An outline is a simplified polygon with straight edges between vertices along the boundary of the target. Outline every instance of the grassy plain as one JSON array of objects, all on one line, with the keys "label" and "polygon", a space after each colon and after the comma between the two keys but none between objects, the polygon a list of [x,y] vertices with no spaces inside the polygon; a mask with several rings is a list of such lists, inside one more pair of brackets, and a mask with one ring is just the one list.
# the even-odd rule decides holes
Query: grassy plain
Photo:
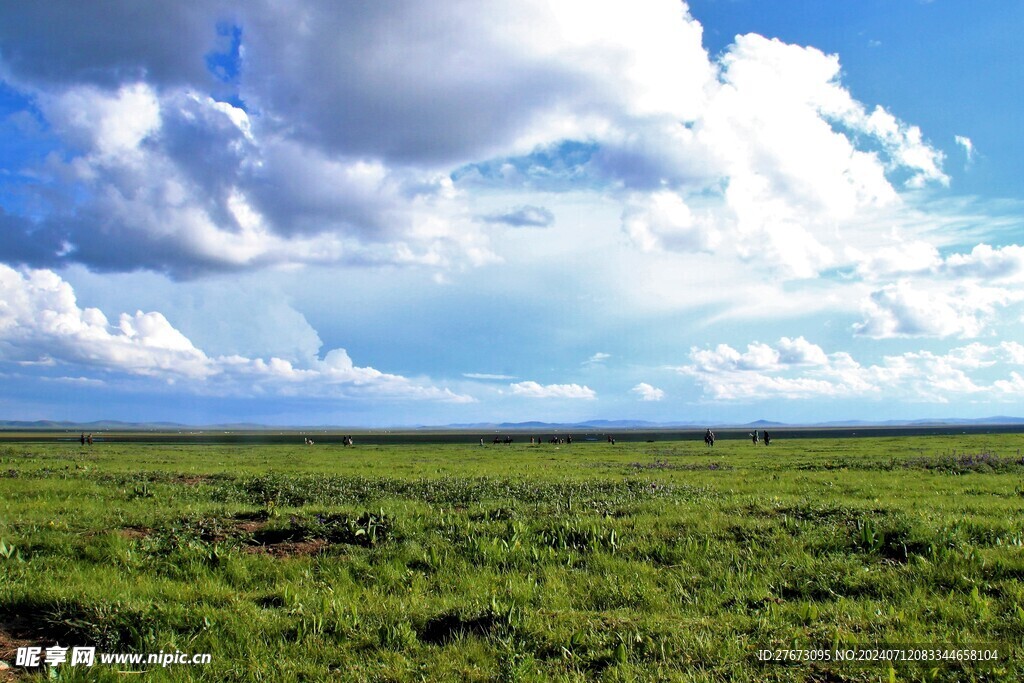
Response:
[{"label": "grassy plain", "polygon": [[[1024,679],[1020,654],[1024,636],[1024,435],[1003,435],[777,440],[768,448],[744,441],[628,443],[373,446],[233,445],[0,443],[0,658],[12,666],[17,645],[97,646],[98,651],[211,653],[207,665],[57,667],[0,671],[0,678],[123,681],[144,670],[146,680],[385,681],[790,681],[1014,681]],[[876,647],[997,647],[998,662],[761,662],[758,650]]]}]

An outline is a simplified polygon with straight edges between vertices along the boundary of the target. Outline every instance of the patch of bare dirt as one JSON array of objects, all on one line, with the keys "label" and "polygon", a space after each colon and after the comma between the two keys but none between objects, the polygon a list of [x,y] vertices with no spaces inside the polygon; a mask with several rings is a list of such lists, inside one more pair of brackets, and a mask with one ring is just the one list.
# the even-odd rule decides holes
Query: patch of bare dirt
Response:
[{"label": "patch of bare dirt", "polygon": [[116,532],[122,537],[131,540],[139,540],[147,538],[153,534],[153,529],[147,527],[137,526],[133,526],[120,529]]},{"label": "patch of bare dirt", "polygon": [[16,652],[19,647],[24,647],[32,645],[30,641],[14,636],[8,629],[6,624],[0,624],[0,682],[6,683],[18,680],[17,669],[12,668],[16,658]]},{"label": "patch of bare dirt", "polygon": [[252,534],[257,532],[266,527],[267,523],[266,522],[252,521],[246,521],[244,522],[236,522],[234,525],[234,529],[241,534]]},{"label": "patch of bare dirt", "polygon": [[[199,537],[206,542],[218,543],[233,539],[240,539],[245,545],[245,552],[253,554],[261,554],[279,558],[317,555],[332,545],[330,538],[312,537],[307,530],[301,527],[278,529],[269,529],[270,522],[265,512],[243,512],[224,518],[213,518],[201,520]],[[118,535],[131,540],[140,540],[148,538],[156,534],[158,530],[142,526],[129,526],[117,530]]]},{"label": "patch of bare dirt", "polygon": [[0,660],[8,661],[14,658],[19,647],[23,647],[31,645],[30,641],[16,637],[9,632],[4,626],[0,626]]}]

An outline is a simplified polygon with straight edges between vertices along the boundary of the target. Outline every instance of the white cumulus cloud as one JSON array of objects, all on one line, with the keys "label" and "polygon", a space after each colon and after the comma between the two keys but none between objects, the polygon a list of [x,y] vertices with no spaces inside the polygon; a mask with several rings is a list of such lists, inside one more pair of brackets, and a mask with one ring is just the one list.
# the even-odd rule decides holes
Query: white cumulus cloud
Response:
[{"label": "white cumulus cloud", "polygon": [[424,382],[355,365],[344,349],[335,349],[302,365],[275,356],[268,359],[231,355],[212,357],[198,349],[159,312],[121,314],[116,324],[111,324],[103,313],[95,308],[80,308],[71,285],[49,270],[16,270],[0,264],[0,361],[81,368],[107,376],[150,377],[168,381],[191,380],[180,384],[201,393],[248,393],[254,391],[292,393],[299,388],[306,395],[381,397],[459,402],[470,402],[474,399]]},{"label": "white cumulus cloud", "polygon": [[116,325],[112,325],[100,310],[93,308],[79,309],[72,287],[52,271],[40,270],[20,272],[0,264],[0,351],[5,361],[61,361],[102,369],[112,369],[140,375],[169,375],[203,380],[216,372],[212,361],[179,332],[159,312],[122,314]]},{"label": "white cumulus cloud", "polygon": [[714,249],[720,238],[718,230],[708,221],[697,218],[680,196],[674,192],[663,190],[645,196],[633,195],[622,215],[623,229],[635,244],[645,251],[664,249],[672,251],[697,251]]},{"label": "white cumulus cloud", "polygon": [[864,321],[853,325],[855,334],[878,339],[898,337],[950,337],[973,338],[982,335],[995,317],[996,310],[1024,300],[1024,293],[1016,289],[979,285],[972,282],[958,283],[925,283],[919,286],[905,279],[873,292],[863,306]]},{"label": "white cumulus cloud", "polygon": [[647,383],[641,382],[632,388],[630,392],[637,394],[642,401],[659,401],[663,399],[665,395],[664,391]]},{"label": "white cumulus cloud", "polygon": [[808,400],[817,398],[838,399],[862,398],[944,403],[956,398],[989,394],[1008,400],[1014,393],[1019,393],[1019,373],[1010,371],[1007,379],[989,380],[983,376],[1004,365],[1020,365],[1024,359],[1020,345],[1015,342],[987,345],[976,342],[938,354],[927,350],[886,356],[877,364],[861,364],[845,351],[827,354],[819,347],[801,338],[797,340],[805,352],[797,356],[788,355],[787,349],[794,347],[794,340],[783,338],[776,345],[750,344],[746,354],[722,343],[713,349],[691,348],[689,364],[675,368],[682,374],[693,378],[702,388],[706,396],[714,400],[741,401],[776,399]]},{"label": "white cumulus cloud", "polygon": [[583,399],[590,400],[597,397],[596,392],[584,385],[572,384],[556,384],[542,385],[534,381],[525,381],[511,384],[510,388],[513,395],[529,398]]}]

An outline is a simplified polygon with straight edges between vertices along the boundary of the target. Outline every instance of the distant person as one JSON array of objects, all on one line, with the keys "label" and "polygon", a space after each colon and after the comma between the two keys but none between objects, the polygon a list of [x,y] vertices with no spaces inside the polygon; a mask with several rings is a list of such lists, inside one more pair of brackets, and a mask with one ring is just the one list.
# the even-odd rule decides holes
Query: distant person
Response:
[{"label": "distant person", "polygon": [[86,437],[85,433],[82,433],[80,437],[80,442],[82,446],[86,446]]},{"label": "distant person", "polygon": [[94,435],[90,434],[87,437],[87,444],[90,446],[94,445],[93,444],[93,436]]},{"label": "distant person", "polygon": [[771,438],[772,438],[769,432],[765,431],[763,435],[763,439],[765,446],[769,446],[771,442]]},{"label": "distant person", "polygon": [[480,438],[479,443],[481,447],[485,446],[483,438]]},{"label": "distant person", "polygon": [[752,436],[752,444],[757,445],[759,441],[758,431],[756,429],[751,436]]},{"label": "distant person", "polygon": [[708,428],[705,433],[704,440],[707,447],[713,447],[715,440],[715,436],[713,432]]}]

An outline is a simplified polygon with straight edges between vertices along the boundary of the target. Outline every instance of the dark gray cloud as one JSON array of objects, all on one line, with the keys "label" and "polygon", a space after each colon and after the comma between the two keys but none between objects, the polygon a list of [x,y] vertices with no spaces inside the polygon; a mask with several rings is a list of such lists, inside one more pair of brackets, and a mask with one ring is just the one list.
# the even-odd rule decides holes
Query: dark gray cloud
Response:
[{"label": "dark gray cloud", "polygon": [[508,38],[500,6],[460,0],[439,11],[437,4],[412,1],[373,3],[306,2],[298,12],[294,6],[269,3],[245,6],[244,12],[246,57],[242,83],[244,95],[256,104],[285,118],[294,134],[308,143],[352,155],[370,155],[397,163],[450,164],[490,156],[530,130],[537,114],[561,103],[580,99],[591,86],[579,71],[550,60],[539,60]]},{"label": "dark gray cloud", "polygon": [[20,216],[10,214],[0,205],[0,262],[41,266],[54,266],[62,260],[59,255],[63,250],[62,234],[51,225],[34,223]]},{"label": "dark gray cloud", "polygon": [[[649,70],[617,71],[650,46],[618,41],[622,18],[650,25],[651,12],[588,11],[583,22],[576,9],[461,0],[441,6],[420,0],[361,3],[303,0],[284,5],[268,0],[135,3],[131,0],[87,3],[61,1],[0,5],[0,76],[34,104],[56,154],[37,154],[24,187],[40,207],[7,233],[6,258],[42,265],[77,261],[99,270],[154,269],[178,277],[282,263],[381,263],[410,264],[484,263],[493,258],[487,240],[451,179],[452,170],[485,160],[526,155],[631,119],[636,95],[653,89]],[[546,209],[525,205],[493,220],[515,226],[548,226],[553,219]],[[680,23],[661,39],[696,38],[682,5],[665,0],[655,9]],[[693,46],[697,61],[707,60],[698,40]]]},{"label": "dark gray cloud", "polygon": [[[769,136],[750,120],[768,110],[755,124],[820,118],[818,109],[782,96],[786,79],[803,77],[824,102],[848,95],[819,68],[824,55],[799,49],[785,53],[808,73],[778,68],[778,88],[749,87],[741,76],[777,59],[781,44],[744,37],[729,54],[724,75],[711,64],[701,42],[701,29],[678,0],[652,0],[639,6],[493,2],[404,0],[364,3],[323,0],[201,0],[196,2],[113,0],[98,2],[0,3],[0,75],[32,109],[48,142],[18,171],[22,198],[3,207],[24,219],[7,232],[6,256],[45,265],[56,259],[103,269],[152,268],[183,278],[214,270],[315,263],[381,263],[441,267],[494,260],[482,222],[546,228],[554,219],[546,209],[527,204],[473,221],[471,191],[490,183],[504,190],[573,189],[623,197],[672,190],[684,202],[721,187],[734,191],[718,198],[721,221],[746,214],[764,228],[764,243],[786,242],[790,223],[761,210],[781,206],[802,219],[809,203],[855,205],[862,185],[892,194],[880,161],[865,160],[853,169],[846,137],[826,125],[819,127],[820,147],[835,156],[815,166],[802,163],[806,134],[783,123]],[[853,102],[849,127],[882,140],[894,159],[909,136],[894,118],[867,114]],[[824,248],[800,251],[794,272],[808,275],[826,261]],[[671,248],[671,239],[649,240],[651,248]],[[764,188],[752,195],[739,187]]]},{"label": "dark gray cloud", "polygon": [[231,188],[247,181],[252,172],[253,163],[259,161],[259,148],[222,108],[218,108],[209,101],[179,92],[165,99],[161,111],[161,127],[150,143],[185,177],[192,182],[191,192],[220,197],[225,196]]},{"label": "dark gray cloud", "polygon": [[168,274],[177,279],[189,279],[227,270],[242,270],[242,264],[233,266],[214,255],[200,256],[174,235],[155,235],[103,211],[103,207],[93,207],[70,216],[44,220],[35,224],[11,215],[0,215],[0,262],[37,268],[57,268],[74,263],[84,263],[96,272],[126,272],[144,269]]},{"label": "dark gray cloud", "polygon": [[206,53],[224,49],[225,36],[217,36],[216,25],[232,16],[225,3],[158,1],[141,3],[130,0],[109,0],[102,2],[79,2],[75,0],[49,0],[45,2],[13,2],[0,4],[0,53],[7,76],[21,83],[59,85],[87,83],[114,88],[122,83],[142,80],[164,84],[208,84],[213,80],[203,61]]},{"label": "dark gray cloud", "polygon": [[545,228],[551,226],[554,222],[554,215],[548,208],[529,205],[524,205],[503,211],[489,214],[482,216],[482,220],[489,223],[497,223],[504,224],[514,227],[540,227]]},{"label": "dark gray cloud", "polygon": [[440,11],[432,4],[410,1],[363,5],[308,1],[283,7],[271,2],[137,3],[117,0],[103,4],[70,2],[5,4],[0,9],[0,75],[35,105],[58,149],[44,163],[37,157],[22,190],[36,207],[31,218],[5,214],[4,260],[40,266],[79,261],[97,270],[153,269],[179,277],[284,262],[443,263],[459,251],[471,250],[470,261],[489,259],[487,246],[457,203],[443,163],[472,159],[506,147],[581,79],[553,60],[532,58],[503,37],[501,17],[474,2]]}]

